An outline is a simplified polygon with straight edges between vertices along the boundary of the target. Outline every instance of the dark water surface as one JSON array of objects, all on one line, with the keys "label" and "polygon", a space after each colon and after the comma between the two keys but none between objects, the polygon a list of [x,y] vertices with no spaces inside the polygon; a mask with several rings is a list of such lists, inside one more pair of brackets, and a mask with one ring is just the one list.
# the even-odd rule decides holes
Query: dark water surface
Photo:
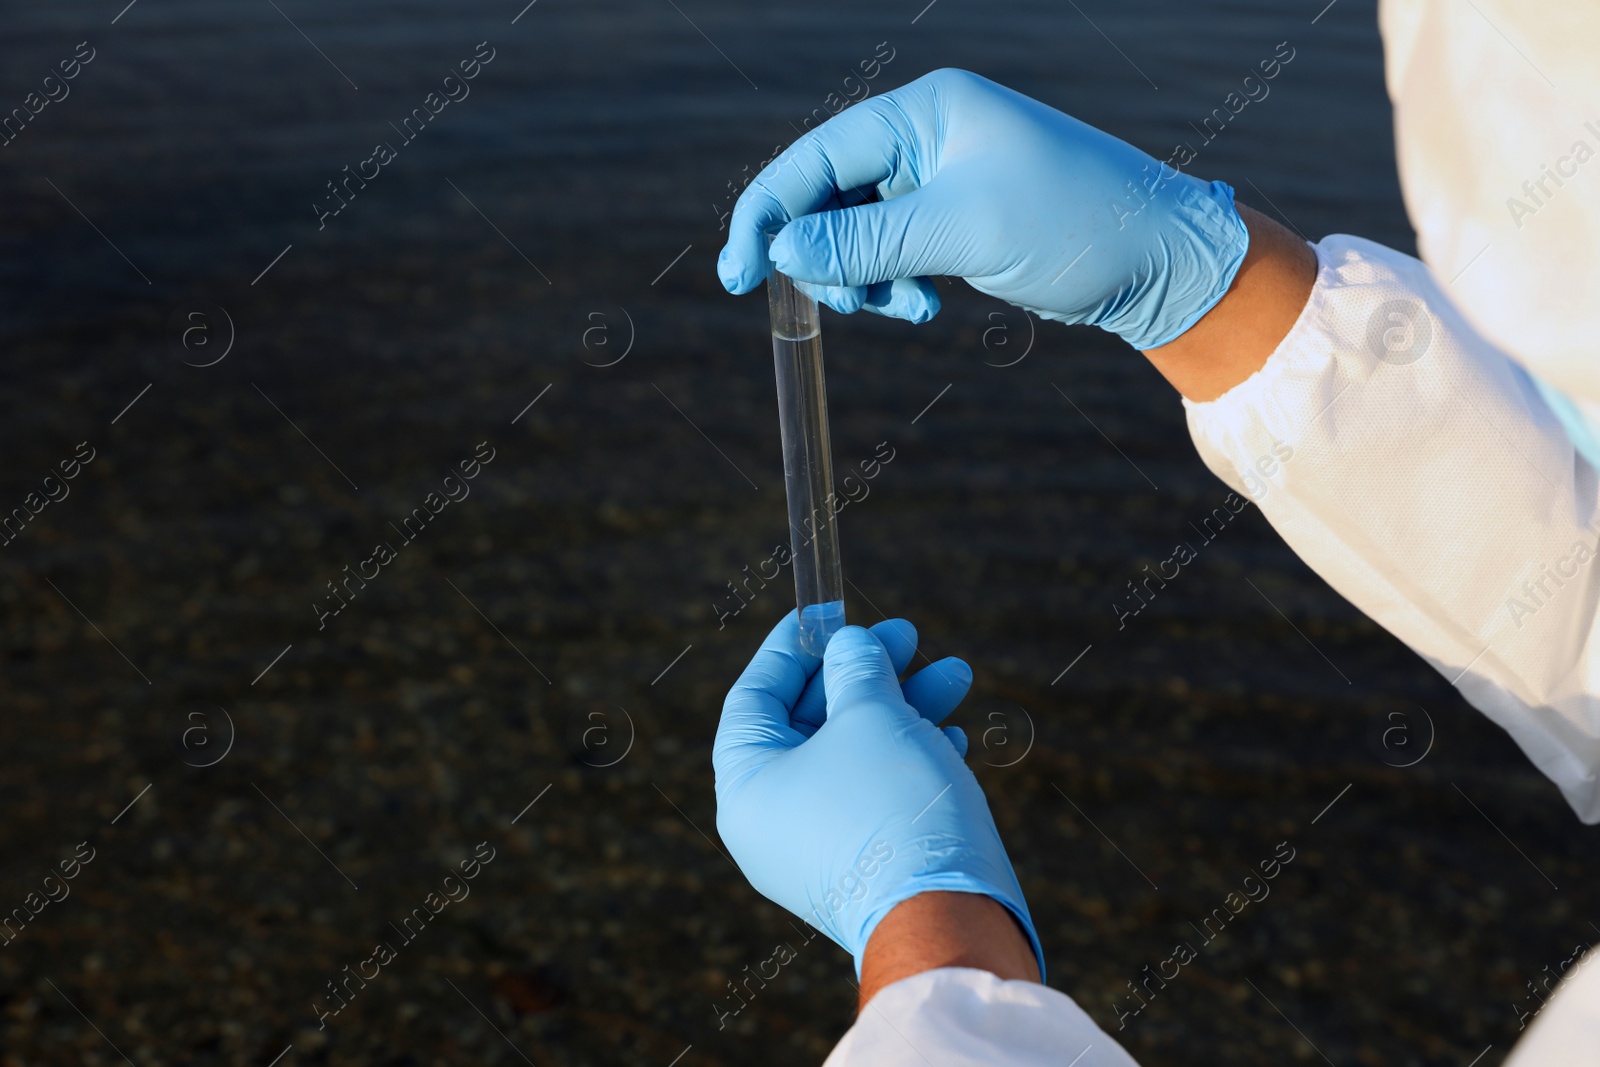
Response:
[{"label": "dark water surface", "polygon": [[[9,6],[0,33],[0,106],[16,107],[85,39],[95,58],[0,154],[5,443],[0,506],[18,505],[85,440],[95,457],[0,556],[4,637],[0,909],[18,908],[83,841],[94,859],[0,951],[3,1064],[240,1064],[410,1064],[816,1064],[853,1017],[850,961],[819,938],[722,1028],[727,983],[797,937],[785,914],[752,892],[716,844],[709,747],[724,691],[791,596],[779,581],[719,628],[733,582],[766,560],[786,529],[764,301],[724,295],[712,271],[729,190],[877,55],[876,93],[941,65],[968,66],[1167,156],[1180,139],[1200,147],[1193,168],[1314,237],[1341,230],[1411,248],[1397,189],[1372,3],[1130,3],[740,4],[710,1],[435,3],[110,2]],[[1034,323],[952,281],[942,315],[920,329],[865,317],[825,317],[836,463],[854,465],[886,443],[894,458],[841,520],[851,619],[912,618],[929,654],[967,657],[977,682],[958,716],[1045,940],[1052,981],[1114,1033],[1126,985],[1188,938],[1201,955],[1118,1035],[1143,1064],[1340,1064],[1496,1065],[1511,1047],[1523,985],[1595,935],[1594,839],[1503,735],[1292,557],[1253,508],[1231,520],[1153,603],[1119,630],[1113,604],[1221,504],[1226,492],[1193,456],[1175,395],[1133,351],[1096,332]],[[1296,857],[1220,938],[1201,946],[1194,926],[1285,840]],[[1260,99],[1203,146],[1196,127],[1283,41],[1294,55]],[[393,928],[483,842],[493,861],[414,941]],[[311,1002],[384,939],[400,951],[320,1032]],[[482,43],[493,60],[407,144],[393,128]],[[492,455],[461,499],[407,543],[393,527],[473,455]],[[314,206],[381,141],[395,156],[323,229]],[[327,588],[383,540],[396,557],[335,616]]]}]

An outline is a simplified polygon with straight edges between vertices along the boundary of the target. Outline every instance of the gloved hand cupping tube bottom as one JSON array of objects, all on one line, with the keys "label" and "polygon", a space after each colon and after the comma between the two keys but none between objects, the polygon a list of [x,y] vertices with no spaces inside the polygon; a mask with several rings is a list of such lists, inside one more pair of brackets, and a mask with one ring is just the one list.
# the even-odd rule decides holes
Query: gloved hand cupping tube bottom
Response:
[{"label": "gloved hand cupping tube bottom", "polygon": [[1025,931],[1043,976],[1043,955],[1025,902],[982,791],[963,759],[967,742],[960,730],[937,727],[966,695],[973,675],[961,660],[944,659],[899,682],[916,648],[916,631],[903,619],[880,623],[870,631],[848,626],[833,636],[821,661],[801,650],[796,613],[792,612],[774,628],[728,695],[714,746],[718,830],[742,872],[757,890],[826,934],[853,955],[859,976],[865,944],[880,921],[899,903],[931,890],[991,896],[1007,908]]},{"label": "gloved hand cupping tube bottom", "polygon": [[[933,317],[940,305],[929,275],[950,275],[1047,319],[1103,326],[1142,350],[1165,345],[1191,326],[1225,295],[1247,251],[1248,235],[1227,185],[1186,176],[1122,141],[980,76],[957,70],[941,70],[852,107],[796,141],[753,180],[736,203],[717,269],[729,292],[748,293],[764,280],[768,260],[765,232],[780,230],[771,248],[772,262],[837,311],[869,310],[919,323]],[[882,201],[844,208],[841,198],[874,187]]]}]

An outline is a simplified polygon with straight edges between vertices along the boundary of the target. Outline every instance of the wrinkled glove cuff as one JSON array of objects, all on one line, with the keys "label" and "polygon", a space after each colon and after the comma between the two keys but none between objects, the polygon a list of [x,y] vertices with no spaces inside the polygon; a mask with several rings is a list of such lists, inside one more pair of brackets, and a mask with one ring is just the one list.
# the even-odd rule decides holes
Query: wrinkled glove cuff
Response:
[{"label": "wrinkled glove cuff", "polygon": [[1248,251],[1249,233],[1235,206],[1233,188],[1221,181],[1206,183],[1182,174],[1155,195],[1170,194],[1176,201],[1162,226],[1160,237],[1147,254],[1154,260],[1143,273],[1144,280],[1098,317],[1095,324],[1117,334],[1142,352],[1172,342],[1197,322],[1226,295]]}]

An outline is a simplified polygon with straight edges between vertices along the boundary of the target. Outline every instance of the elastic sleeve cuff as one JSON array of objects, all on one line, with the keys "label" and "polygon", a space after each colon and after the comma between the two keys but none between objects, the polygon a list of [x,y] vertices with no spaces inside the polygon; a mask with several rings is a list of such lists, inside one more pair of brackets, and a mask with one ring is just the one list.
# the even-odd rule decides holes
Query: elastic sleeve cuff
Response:
[{"label": "elastic sleeve cuff", "polygon": [[1069,996],[1034,982],[1004,981],[993,974],[969,968],[940,968],[903,979],[880,990],[827,1060],[824,1067],[927,1067],[931,1064],[1008,1067],[1138,1067],[1132,1057]]}]

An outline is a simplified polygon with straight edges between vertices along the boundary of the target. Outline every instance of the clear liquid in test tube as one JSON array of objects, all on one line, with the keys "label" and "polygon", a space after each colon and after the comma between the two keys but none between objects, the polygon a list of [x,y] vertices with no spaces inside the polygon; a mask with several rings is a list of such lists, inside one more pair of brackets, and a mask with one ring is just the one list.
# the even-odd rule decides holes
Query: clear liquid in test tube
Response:
[{"label": "clear liquid in test tube", "polygon": [[769,267],[767,284],[776,375],[792,555],[802,648],[820,657],[830,637],[845,625],[843,583],[837,527],[834,512],[834,491],[818,305],[775,267]]}]

